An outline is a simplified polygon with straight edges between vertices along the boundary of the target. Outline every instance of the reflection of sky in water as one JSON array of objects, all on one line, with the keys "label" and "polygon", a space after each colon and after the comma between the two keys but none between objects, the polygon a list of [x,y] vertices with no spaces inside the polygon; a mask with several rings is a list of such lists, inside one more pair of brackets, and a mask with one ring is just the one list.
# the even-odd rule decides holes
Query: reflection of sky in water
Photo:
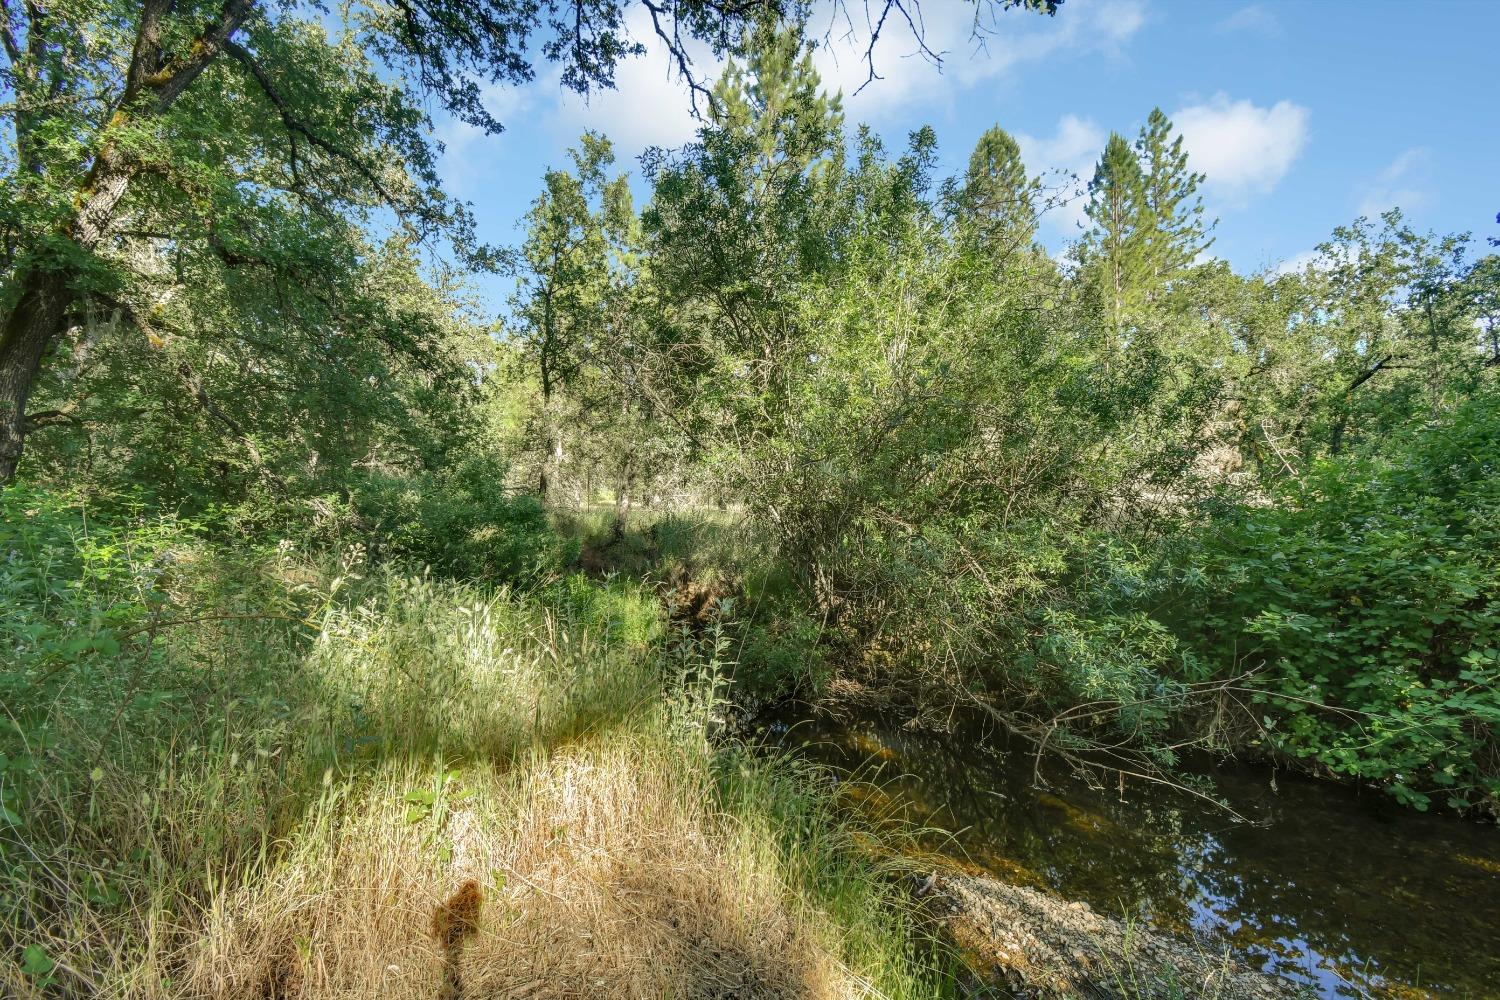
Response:
[{"label": "reflection of sky in water", "polygon": [[868,781],[861,802],[871,813],[954,832],[926,838],[930,848],[961,856],[1013,881],[1046,886],[1105,912],[1138,914],[1157,927],[1227,943],[1245,960],[1310,986],[1322,997],[1500,997],[1500,829],[1401,810],[1382,797],[1323,784],[1250,769],[1225,769],[1216,775],[1220,791],[1241,811],[1266,823],[1244,824],[1190,798],[1150,787],[1091,789],[1054,774],[1046,791],[1033,788],[1030,756],[982,752],[970,739],[922,737],[866,719],[841,727],[824,722],[770,726],[772,736],[823,762]]},{"label": "reflection of sky in water", "polygon": [[[1257,963],[1261,969],[1313,988],[1320,997],[1362,997],[1386,984],[1370,967],[1370,963],[1349,949],[1342,950],[1336,958],[1325,954],[1271,914],[1252,914],[1251,919],[1264,918],[1264,926],[1252,927],[1240,910],[1236,894],[1221,894],[1207,886],[1200,875],[1211,868],[1229,869],[1234,863],[1212,832],[1181,844],[1180,867],[1191,912],[1191,926],[1206,937],[1233,941],[1251,936],[1253,941],[1236,949],[1245,960]],[[1237,888],[1243,883],[1232,875],[1226,881]],[[1339,970],[1361,970],[1349,976]]]}]

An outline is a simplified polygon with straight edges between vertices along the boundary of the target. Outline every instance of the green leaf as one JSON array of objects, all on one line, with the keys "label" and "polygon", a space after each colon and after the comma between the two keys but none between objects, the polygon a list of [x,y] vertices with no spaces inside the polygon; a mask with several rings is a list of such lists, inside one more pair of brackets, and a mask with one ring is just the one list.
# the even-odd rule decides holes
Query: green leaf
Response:
[{"label": "green leaf", "polygon": [[32,944],[24,948],[21,964],[21,969],[26,975],[36,978],[44,977],[55,968],[55,962],[40,945]]}]

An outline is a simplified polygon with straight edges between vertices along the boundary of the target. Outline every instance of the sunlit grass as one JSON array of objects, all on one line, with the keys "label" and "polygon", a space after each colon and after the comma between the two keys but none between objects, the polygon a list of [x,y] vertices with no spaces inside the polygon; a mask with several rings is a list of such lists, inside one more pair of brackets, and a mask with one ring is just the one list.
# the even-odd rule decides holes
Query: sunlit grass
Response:
[{"label": "sunlit grass", "polygon": [[[46,715],[47,745],[25,748],[42,762],[25,791],[25,822],[4,830],[5,893],[0,930],[17,959],[0,963],[0,992],[19,997],[688,996],[929,997],[941,989],[914,951],[906,917],[813,776],[714,742],[713,653],[663,641],[659,607],[641,587],[575,588],[540,597],[468,586],[346,564],[338,574],[291,558],[230,570],[211,559],[181,557],[177,601],[214,599],[214,607],[176,608],[163,619],[212,618],[158,629],[149,658],[133,647],[91,667],[115,675],[15,711]],[[448,950],[434,933],[435,914],[469,884],[480,900],[473,930]]]}]

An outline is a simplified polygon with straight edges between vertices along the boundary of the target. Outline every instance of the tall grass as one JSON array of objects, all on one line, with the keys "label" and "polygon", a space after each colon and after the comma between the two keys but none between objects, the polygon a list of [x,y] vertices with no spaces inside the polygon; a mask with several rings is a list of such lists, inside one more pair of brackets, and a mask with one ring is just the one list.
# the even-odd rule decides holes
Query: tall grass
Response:
[{"label": "tall grass", "polygon": [[713,740],[715,651],[665,639],[656,600],[638,586],[580,584],[525,595],[364,565],[357,555],[324,565],[283,548],[254,555],[211,553],[175,527],[147,539],[137,525],[116,534],[71,523],[47,536],[44,509],[11,535],[5,641],[14,649],[0,747],[6,811],[0,822],[0,994],[19,997],[605,996],[610,997],[933,997],[942,987],[913,951],[906,918],[815,777]]}]

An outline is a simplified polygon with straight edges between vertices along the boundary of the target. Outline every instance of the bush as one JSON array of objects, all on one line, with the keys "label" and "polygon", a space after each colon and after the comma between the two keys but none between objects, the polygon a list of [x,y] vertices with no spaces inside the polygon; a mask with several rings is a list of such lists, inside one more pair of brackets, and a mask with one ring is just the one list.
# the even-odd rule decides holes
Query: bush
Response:
[{"label": "bush", "polygon": [[1193,638],[1206,657],[1229,663],[1237,656],[1264,667],[1256,678],[1268,738],[1275,747],[1346,776],[1378,782],[1403,801],[1424,809],[1435,794],[1455,809],[1485,803],[1493,808],[1500,794],[1500,545],[1500,412],[1493,397],[1479,397],[1447,418],[1386,447],[1383,457],[1353,456],[1322,463],[1287,488],[1272,507],[1238,509],[1214,522],[1201,575],[1194,574],[1197,601]]},{"label": "bush", "polygon": [[441,472],[404,475],[370,474],[353,488],[355,510],[372,530],[379,548],[388,553],[421,561],[440,573],[453,577],[498,582],[535,583],[556,571],[569,556],[566,547],[551,528],[544,508],[535,497],[507,494],[503,487],[505,467],[492,458],[471,458]]},{"label": "bush", "polygon": [[824,650],[820,644],[824,630],[820,623],[806,610],[791,602],[786,602],[750,619],[743,627],[737,658],[735,681],[738,686],[762,697],[774,699],[796,692],[817,693],[830,680]]},{"label": "bush", "polygon": [[75,497],[18,484],[0,491],[0,701],[7,709],[0,735],[0,823],[20,823],[28,810],[27,793],[47,756],[55,757],[51,706],[65,715],[85,704],[122,702],[121,713],[132,703],[149,702],[157,695],[143,680],[161,660],[161,650],[138,641],[131,652],[138,674],[130,684],[108,665],[122,662],[122,645],[144,632],[166,605],[165,590],[193,540],[193,526],[170,518],[101,518]]}]

